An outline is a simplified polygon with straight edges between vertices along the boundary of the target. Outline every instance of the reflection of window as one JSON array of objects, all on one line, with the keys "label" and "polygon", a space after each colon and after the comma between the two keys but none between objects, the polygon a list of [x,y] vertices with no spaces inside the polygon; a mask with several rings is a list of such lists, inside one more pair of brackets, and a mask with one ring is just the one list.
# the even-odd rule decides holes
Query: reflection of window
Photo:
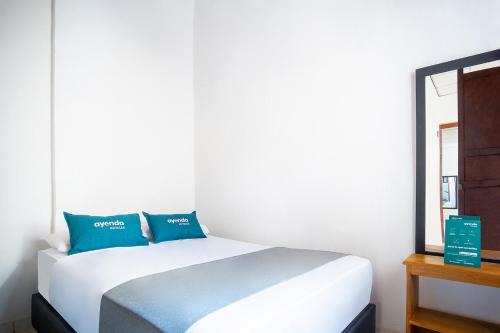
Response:
[{"label": "reflection of window", "polygon": [[457,209],[457,176],[442,176],[442,209]]}]

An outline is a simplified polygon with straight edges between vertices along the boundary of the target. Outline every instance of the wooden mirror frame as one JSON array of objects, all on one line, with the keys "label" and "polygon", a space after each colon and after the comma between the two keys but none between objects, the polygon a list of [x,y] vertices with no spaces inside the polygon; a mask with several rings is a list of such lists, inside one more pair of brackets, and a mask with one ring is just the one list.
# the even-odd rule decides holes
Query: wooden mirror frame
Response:
[{"label": "wooden mirror frame", "polygon": [[[415,71],[416,87],[416,206],[415,253],[422,254],[443,256],[443,253],[427,251],[425,247],[425,234],[426,230],[425,215],[426,175],[426,109],[425,80],[426,76],[432,75],[490,62],[500,60],[500,49],[492,51],[446,62],[418,69]],[[493,259],[481,258],[482,261],[500,263],[500,259]]]}]

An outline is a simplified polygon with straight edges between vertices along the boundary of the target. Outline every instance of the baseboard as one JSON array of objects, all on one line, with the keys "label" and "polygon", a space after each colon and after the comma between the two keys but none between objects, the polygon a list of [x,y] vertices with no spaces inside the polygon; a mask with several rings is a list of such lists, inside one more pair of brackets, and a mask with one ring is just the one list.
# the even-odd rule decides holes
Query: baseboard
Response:
[{"label": "baseboard", "polygon": [[377,333],[400,333],[400,332],[393,330],[385,328],[380,328],[379,326],[376,330]]}]

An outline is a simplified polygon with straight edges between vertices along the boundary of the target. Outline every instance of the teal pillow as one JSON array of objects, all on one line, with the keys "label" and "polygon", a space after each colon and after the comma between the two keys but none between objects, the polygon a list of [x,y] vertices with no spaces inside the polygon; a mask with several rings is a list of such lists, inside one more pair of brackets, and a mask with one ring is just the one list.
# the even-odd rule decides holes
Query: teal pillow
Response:
[{"label": "teal pillow", "polygon": [[64,216],[67,223],[70,235],[70,249],[67,253],[70,255],[82,252],[114,247],[125,247],[147,245],[149,244],[147,238],[142,235],[141,224],[139,214],[118,215],[110,216],[75,215],[64,212]]},{"label": "teal pillow", "polygon": [[195,211],[190,214],[171,214],[155,215],[144,212],[143,213],[147,221],[155,243],[173,240],[197,238],[206,238],[197,219]]}]

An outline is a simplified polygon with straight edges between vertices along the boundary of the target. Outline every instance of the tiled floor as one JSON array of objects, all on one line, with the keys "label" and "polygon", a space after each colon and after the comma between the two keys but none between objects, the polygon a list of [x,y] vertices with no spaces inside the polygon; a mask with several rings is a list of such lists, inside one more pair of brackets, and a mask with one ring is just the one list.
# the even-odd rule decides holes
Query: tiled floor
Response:
[{"label": "tiled floor", "polygon": [[36,332],[31,326],[29,319],[24,319],[26,320],[20,320],[15,323],[13,322],[8,323],[0,324],[0,333],[36,333]]}]

